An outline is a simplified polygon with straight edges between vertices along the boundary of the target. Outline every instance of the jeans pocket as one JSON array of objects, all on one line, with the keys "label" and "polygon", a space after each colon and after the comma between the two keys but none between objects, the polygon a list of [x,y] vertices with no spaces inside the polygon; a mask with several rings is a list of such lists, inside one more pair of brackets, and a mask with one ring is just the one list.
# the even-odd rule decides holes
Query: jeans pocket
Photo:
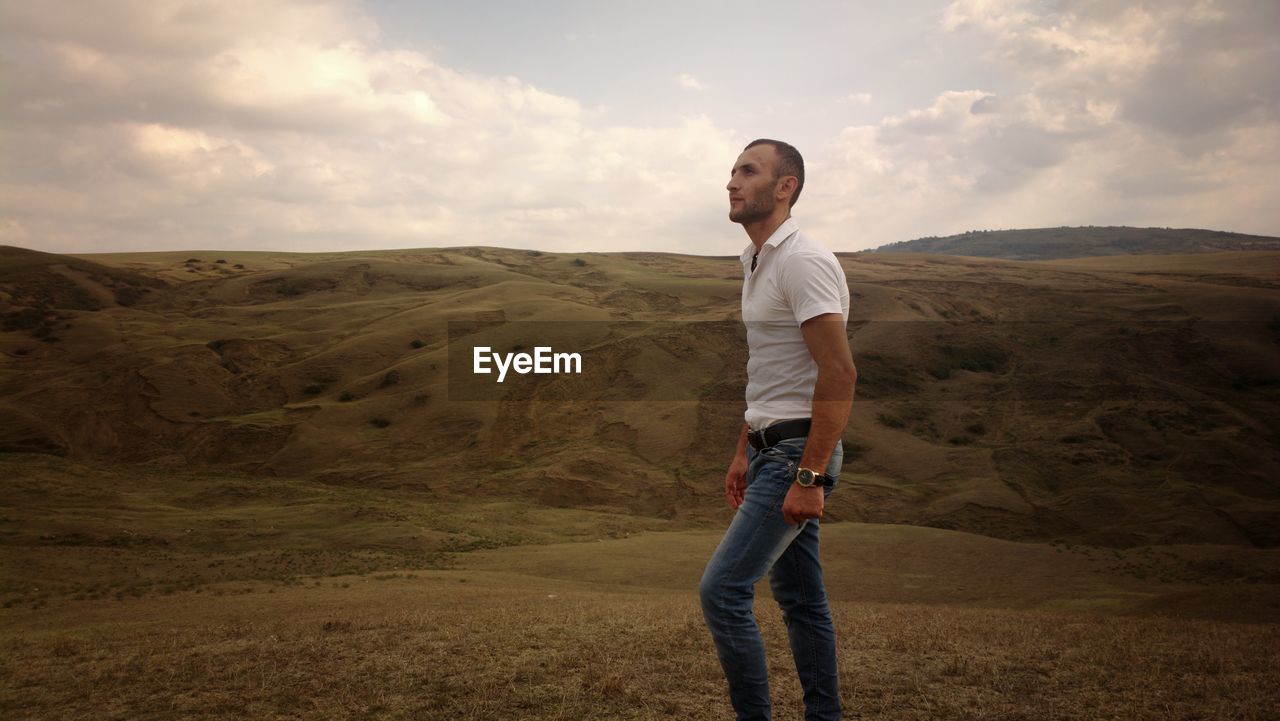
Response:
[{"label": "jeans pocket", "polygon": [[804,447],[804,438],[798,439],[790,439],[781,441],[760,451],[764,456],[786,461],[798,462],[802,456]]},{"label": "jeans pocket", "polygon": [[793,458],[783,454],[774,454],[766,452],[760,454],[765,463],[777,464],[786,467],[788,472],[793,474],[798,463],[798,458]]},{"label": "jeans pocket", "polygon": [[843,463],[843,445],[842,440],[838,440],[834,448],[827,467],[824,471],[823,475],[827,480],[825,483],[829,488],[834,487],[838,481]]}]

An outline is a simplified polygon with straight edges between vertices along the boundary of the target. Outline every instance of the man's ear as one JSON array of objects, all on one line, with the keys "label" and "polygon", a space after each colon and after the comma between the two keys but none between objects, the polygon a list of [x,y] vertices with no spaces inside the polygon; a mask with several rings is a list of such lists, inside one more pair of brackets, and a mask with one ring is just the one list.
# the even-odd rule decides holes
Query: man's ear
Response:
[{"label": "man's ear", "polygon": [[775,190],[776,199],[780,201],[789,198],[793,195],[798,184],[798,179],[794,176],[785,176],[780,178]]}]

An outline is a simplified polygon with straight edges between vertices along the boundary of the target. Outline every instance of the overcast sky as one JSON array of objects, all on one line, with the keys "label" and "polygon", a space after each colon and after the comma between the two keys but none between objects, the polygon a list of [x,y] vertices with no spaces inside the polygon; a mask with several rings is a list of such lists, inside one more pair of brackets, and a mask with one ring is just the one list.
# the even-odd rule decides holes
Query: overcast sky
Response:
[{"label": "overcast sky", "polygon": [[857,250],[899,240],[982,229],[1094,224],[1211,228],[1280,236],[1280,4],[1274,0],[954,0],[764,3],[746,0],[483,2],[396,0],[0,0],[0,243],[58,252],[188,249],[352,250],[374,248],[491,245],[559,251],[646,250],[737,255],[747,240],[728,219],[725,183],[736,153],[753,137],[776,137],[795,143],[807,159],[808,181],[794,214],[803,228],[834,250]]}]

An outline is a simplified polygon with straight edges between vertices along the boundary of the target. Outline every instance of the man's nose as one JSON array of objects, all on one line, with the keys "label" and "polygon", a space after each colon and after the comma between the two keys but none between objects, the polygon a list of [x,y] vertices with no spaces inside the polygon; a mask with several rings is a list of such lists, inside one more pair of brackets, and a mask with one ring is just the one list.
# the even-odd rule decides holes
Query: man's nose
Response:
[{"label": "man's nose", "polygon": [[727,184],[725,189],[732,192],[737,188],[736,176],[733,176]]}]

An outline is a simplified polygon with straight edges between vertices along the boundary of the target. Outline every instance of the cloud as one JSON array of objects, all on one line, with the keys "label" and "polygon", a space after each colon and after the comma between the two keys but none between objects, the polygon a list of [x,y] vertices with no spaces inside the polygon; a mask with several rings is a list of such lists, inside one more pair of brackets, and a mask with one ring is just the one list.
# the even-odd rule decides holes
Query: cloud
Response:
[{"label": "cloud", "polygon": [[[662,128],[607,125],[593,109],[516,79],[469,74],[439,65],[423,53],[386,47],[374,25],[355,4],[298,0],[280,3],[11,3],[0,12],[0,72],[8,85],[0,119],[0,143],[10,150],[0,172],[0,242],[66,251],[191,247],[313,249],[488,244],[560,250],[641,248],[690,251],[687,230],[723,220],[721,180],[741,141],[703,116],[688,117]],[[736,252],[741,242],[728,226],[706,236],[709,252]]]},{"label": "cloud", "polygon": [[1273,78],[1280,77],[1279,47],[1269,30],[1280,25],[1280,5],[1257,2],[1173,2],[1140,6],[1089,0],[1060,0],[1050,3],[1015,0],[956,0],[943,13],[943,26],[954,32],[979,33],[990,41],[990,60],[1010,74],[1012,91],[999,94],[979,89],[942,92],[928,105],[871,124],[845,128],[810,174],[806,194],[834,244],[868,245],[971,229],[1093,224],[1200,226],[1272,234],[1280,223],[1280,210],[1266,198],[1280,191],[1274,168],[1280,167],[1280,121]]},{"label": "cloud", "polygon": [[[747,139],[705,114],[645,126],[620,124],[604,111],[517,78],[462,72],[423,52],[392,46],[360,5],[345,0],[48,2],[0,4],[0,242],[57,251],[223,248],[337,249],[484,244],[559,250],[653,250],[737,254],[743,235],[725,219],[723,187],[728,167]],[[1280,165],[1280,113],[1274,79],[1280,76],[1280,45],[1271,36],[1280,19],[1275,0],[1192,1],[1132,4],[1095,0],[956,0],[938,17],[941,27],[979,40],[999,78],[930,91],[931,99],[806,145],[808,181],[797,215],[820,238],[841,250],[976,228],[1112,223],[1195,226],[1274,234],[1280,221],[1275,168]],[[829,108],[780,94],[752,112],[753,122],[775,110],[803,107],[819,126],[824,112],[870,118],[871,94],[835,89]],[[675,83],[696,92],[703,81],[682,73]],[[878,93],[875,107],[901,101]]]},{"label": "cloud", "polygon": [[686,90],[701,91],[705,89],[704,85],[695,77],[687,73],[681,73],[676,78],[677,83]]},{"label": "cloud", "polygon": [[944,13],[944,26],[955,31],[977,31],[994,41],[993,54],[1029,82],[1028,92],[1065,114],[1074,113],[1088,103],[1116,108],[1125,120],[1180,136],[1211,133],[1243,123],[1274,122],[1280,115],[1273,84],[1280,71],[1280,45],[1275,41],[1274,28],[1280,26],[1280,6],[1272,0],[1171,0],[1155,4],[1131,4],[1094,0],[1060,0],[1046,4],[1015,0],[955,0]]}]

